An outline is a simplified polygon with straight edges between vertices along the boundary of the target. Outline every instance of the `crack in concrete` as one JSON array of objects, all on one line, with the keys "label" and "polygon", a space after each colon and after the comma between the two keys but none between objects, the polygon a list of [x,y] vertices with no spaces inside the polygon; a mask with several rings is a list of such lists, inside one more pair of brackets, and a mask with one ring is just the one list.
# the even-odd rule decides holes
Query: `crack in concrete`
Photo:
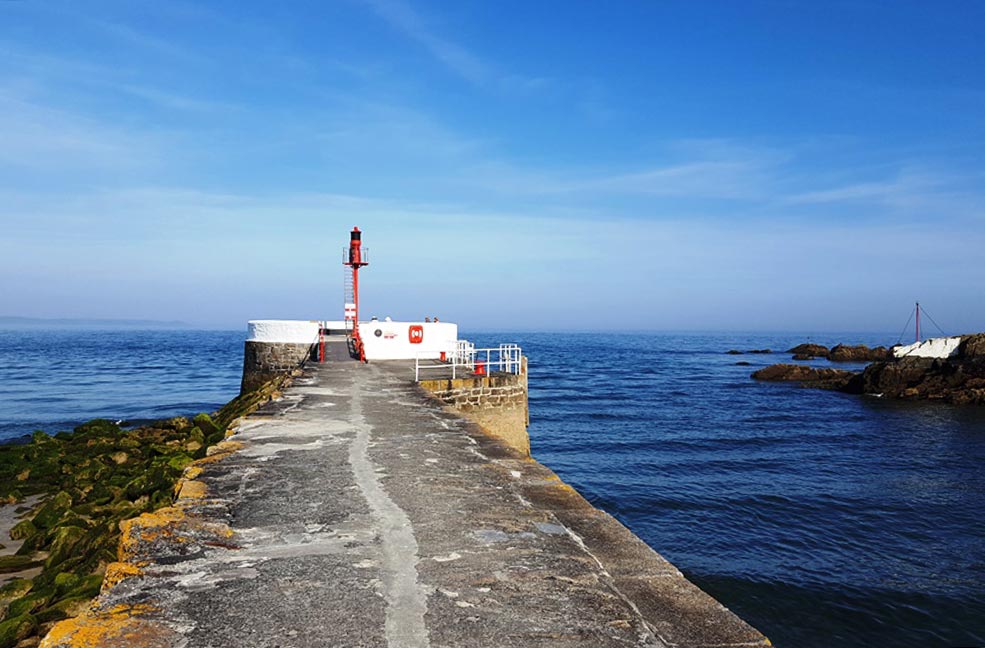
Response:
[{"label": "crack in concrete", "polygon": [[362,372],[351,372],[354,377],[350,406],[350,415],[356,434],[350,446],[349,459],[357,485],[368,503],[380,531],[382,558],[382,583],[386,602],[385,633],[389,648],[428,648],[430,644],[427,629],[424,621],[427,605],[426,591],[419,583],[417,574],[418,546],[412,525],[406,513],[390,499],[380,480],[379,467],[374,464],[368,454],[372,429],[363,416],[362,399],[365,380]]},{"label": "crack in concrete", "polygon": [[623,591],[616,586],[614,580],[602,561],[588,548],[582,537],[561,523],[554,525],[563,529],[576,545],[596,563],[603,578],[601,580],[617,598],[624,602],[634,615],[640,627],[638,633],[640,645],[649,646],[656,648],[665,648],[670,645],[659,634],[652,624],[648,621],[634,601],[627,596]]}]

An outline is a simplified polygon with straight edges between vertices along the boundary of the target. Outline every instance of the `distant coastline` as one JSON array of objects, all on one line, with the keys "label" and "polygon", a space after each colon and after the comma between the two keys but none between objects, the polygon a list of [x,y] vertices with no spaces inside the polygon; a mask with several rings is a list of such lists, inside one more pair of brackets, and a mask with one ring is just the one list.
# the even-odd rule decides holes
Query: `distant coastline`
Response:
[{"label": "distant coastline", "polygon": [[85,318],[40,318],[16,316],[0,316],[0,329],[16,329],[14,330],[57,328],[102,329],[189,329],[193,326],[183,321],[173,320],[169,321],[136,319],[107,319]]}]

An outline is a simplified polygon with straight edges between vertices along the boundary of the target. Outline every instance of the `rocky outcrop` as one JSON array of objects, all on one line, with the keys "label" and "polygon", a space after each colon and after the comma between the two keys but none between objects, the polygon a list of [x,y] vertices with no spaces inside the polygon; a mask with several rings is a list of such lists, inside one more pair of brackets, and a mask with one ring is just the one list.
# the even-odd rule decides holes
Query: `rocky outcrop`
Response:
[{"label": "rocky outcrop", "polygon": [[773,365],[753,373],[753,379],[768,381],[795,381],[807,386],[839,390],[847,393],[876,395],[890,398],[914,400],[928,400],[958,404],[985,404],[985,333],[962,336],[955,355],[945,358],[909,357],[894,359],[891,350],[881,346],[871,349],[863,345],[853,346],[838,345],[829,351],[820,345],[804,344],[789,350],[804,356],[819,357],[824,350],[831,361],[844,361],[875,360],[861,372],[787,364]]},{"label": "rocky outcrop", "polygon": [[985,358],[985,333],[974,334],[961,336],[962,340],[958,350],[957,356],[964,359]]},{"label": "rocky outcrop", "polygon": [[985,404],[985,355],[981,355],[977,346],[972,346],[971,355],[962,356],[960,350],[957,358],[937,359],[910,357],[888,362],[877,362],[868,366],[850,386],[850,390],[856,393],[877,394],[893,398],[919,400],[923,399],[958,404]]},{"label": "rocky outcrop", "polygon": [[829,349],[822,345],[810,343],[803,343],[785,351],[794,355],[794,359],[810,359],[816,357],[828,358]]},{"label": "rocky outcrop", "polygon": [[765,381],[799,382],[805,385],[821,388],[838,390],[843,389],[857,376],[857,372],[836,369],[811,367],[802,365],[784,364],[776,364],[757,371],[752,374],[753,379]]},{"label": "rocky outcrop", "polygon": [[816,358],[825,358],[837,362],[868,362],[892,359],[892,350],[883,346],[870,348],[865,345],[849,345],[839,344],[831,348],[822,345],[811,343],[803,343],[786,351],[792,354],[794,360],[808,360]]},{"label": "rocky outcrop", "polygon": [[881,346],[870,348],[864,345],[846,345],[840,344],[830,349],[827,358],[832,361],[843,362],[868,362],[889,360],[893,357],[891,349]]}]

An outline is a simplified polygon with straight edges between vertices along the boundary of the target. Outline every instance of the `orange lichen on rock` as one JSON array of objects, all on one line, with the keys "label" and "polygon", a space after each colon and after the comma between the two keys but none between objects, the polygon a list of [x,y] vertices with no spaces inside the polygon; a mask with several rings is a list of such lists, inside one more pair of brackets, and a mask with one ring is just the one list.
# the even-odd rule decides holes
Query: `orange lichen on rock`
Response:
[{"label": "orange lichen on rock", "polygon": [[164,507],[152,513],[145,513],[138,517],[120,523],[122,533],[118,549],[119,561],[132,563],[139,567],[144,565],[142,555],[146,553],[145,546],[160,540],[178,543],[184,543],[203,535],[213,538],[229,539],[233,534],[232,528],[222,523],[208,522],[200,518],[188,515],[180,506]]},{"label": "orange lichen on rock", "polygon": [[92,609],[77,617],[65,620],[56,624],[40,643],[40,648],[165,648],[173,645],[174,631],[161,623],[145,618],[156,610],[153,606],[142,604],[133,606],[125,605],[118,605],[106,610]]},{"label": "orange lichen on rock", "polygon": [[133,562],[137,556],[140,543],[152,541],[168,531],[168,527],[185,519],[185,514],[181,509],[173,507],[165,507],[154,512],[142,514],[138,517],[125,520],[120,523],[121,535],[118,550],[118,557],[121,562]]},{"label": "orange lichen on rock", "polygon": [[201,465],[215,462],[220,460],[240,449],[245,445],[241,442],[227,439],[216,444],[208,448],[206,457],[195,461],[193,465],[201,466]]},{"label": "orange lichen on rock", "polygon": [[178,499],[204,499],[208,492],[206,484],[203,481],[184,479],[178,482],[177,487],[177,495]]},{"label": "orange lichen on rock", "polygon": [[124,562],[114,562],[107,565],[106,570],[101,587],[101,591],[105,592],[126,578],[140,575],[144,572],[137,565]]}]

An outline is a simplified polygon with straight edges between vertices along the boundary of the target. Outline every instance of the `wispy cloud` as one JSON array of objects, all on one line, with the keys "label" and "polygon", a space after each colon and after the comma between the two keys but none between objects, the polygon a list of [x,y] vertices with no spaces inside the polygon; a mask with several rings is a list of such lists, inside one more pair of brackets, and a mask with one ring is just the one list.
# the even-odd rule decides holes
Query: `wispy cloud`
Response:
[{"label": "wispy cloud", "polygon": [[0,159],[0,163],[8,167],[39,170],[66,169],[71,168],[93,170],[112,168],[119,169],[140,167],[157,160],[154,136],[145,132],[138,133],[121,127],[113,127],[102,121],[93,120],[76,113],[61,110],[0,90]]},{"label": "wispy cloud", "polygon": [[942,178],[920,173],[903,171],[898,173],[893,177],[885,180],[847,184],[830,188],[814,190],[788,196],[787,201],[792,204],[811,204],[844,202],[897,203],[905,196],[923,195],[930,191],[937,191],[945,182]]},{"label": "wispy cloud", "polygon": [[664,198],[704,200],[767,201],[778,195],[787,155],[775,149],[745,145],[732,141],[718,140],[703,142],[695,140],[681,140],[667,143],[661,161],[648,163],[642,161],[635,167],[614,173],[606,167],[573,168],[555,167],[526,167],[504,159],[482,159],[467,167],[456,183],[508,195],[557,197],[577,201],[587,196],[625,196],[648,200]]},{"label": "wispy cloud", "polygon": [[769,190],[772,179],[770,172],[757,162],[741,160],[725,160],[721,161],[696,161],[654,168],[642,171],[590,180],[575,186],[577,190],[649,195],[656,197],[689,197],[699,199],[762,199]]},{"label": "wispy cloud", "polygon": [[389,24],[407,37],[425,47],[433,57],[449,69],[471,83],[481,85],[491,79],[492,73],[490,66],[463,46],[437,35],[427,24],[423,17],[407,3],[401,0],[364,0],[374,11]]},{"label": "wispy cloud", "polygon": [[122,95],[139,98],[156,107],[170,110],[200,112],[226,111],[235,108],[234,104],[134,80],[141,76],[118,65],[102,64],[84,60],[77,57],[70,58],[35,52],[8,42],[0,42],[0,49],[8,64],[8,79],[28,79],[38,94],[66,96],[77,95],[105,99],[107,95]]},{"label": "wispy cloud", "polygon": [[107,35],[131,48],[160,57],[165,60],[187,64],[203,65],[208,63],[209,59],[199,53],[196,49],[185,46],[175,39],[166,39],[151,35],[123,23],[91,18],[84,18],[91,24],[101,30]]},{"label": "wispy cloud", "polygon": [[782,200],[785,204],[796,206],[853,206],[874,208],[881,214],[905,213],[933,219],[945,215],[951,218],[971,217],[979,220],[985,218],[985,196],[980,189],[981,176],[970,176],[965,172],[949,172],[945,170],[905,167],[889,173],[884,179],[865,182],[846,183],[821,189],[813,189],[785,196]]}]

